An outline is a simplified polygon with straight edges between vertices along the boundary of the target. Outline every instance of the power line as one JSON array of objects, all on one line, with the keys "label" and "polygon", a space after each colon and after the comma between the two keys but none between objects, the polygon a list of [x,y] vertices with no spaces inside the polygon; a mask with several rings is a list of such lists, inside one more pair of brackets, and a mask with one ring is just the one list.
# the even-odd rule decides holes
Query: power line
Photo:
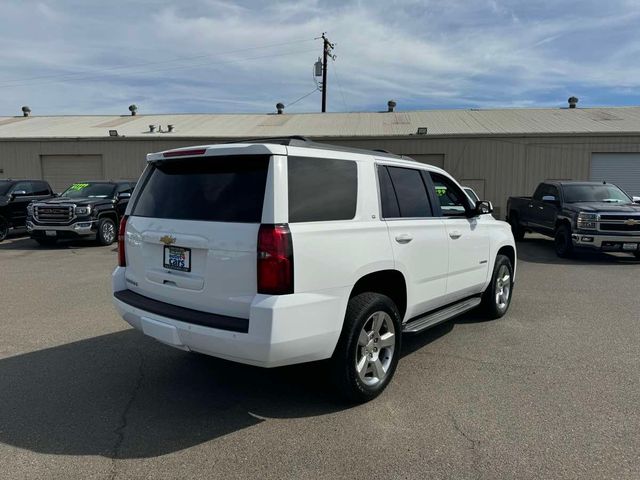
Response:
[{"label": "power line", "polygon": [[[46,83],[37,81],[42,80],[61,78],[69,78],[69,80],[90,78],[103,73],[127,69],[139,69],[142,67],[180,62],[190,61],[205,58],[223,57],[229,55],[253,50],[264,49],[316,41],[313,39],[306,39],[296,41],[277,43],[259,46],[249,47],[221,53],[211,54],[206,54],[194,56],[177,58],[170,60],[147,62],[135,65],[122,65],[104,68],[99,70],[58,74],[7,80],[0,80],[0,86],[4,87],[19,86]],[[258,58],[268,58],[266,57],[255,57]],[[153,71],[162,71],[160,70],[150,70]],[[308,53],[306,51],[300,53]]]},{"label": "power line", "polygon": [[336,66],[335,57],[332,60],[333,69],[332,70],[337,82],[340,93],[341,94],[342,102],[346,110],[348,111],[350,110],[346,102],[343,89],[338,75]]},{"label": "power line", "polygon": [[300,50],[288,52],[263,55],[252,57],[221,61],[214,63],[209,62],[203,63],[181,65],[152,69],[144,69],[136,71],[105,73],[108,69],[101,72],[99,71],[90,75],[78,76],[71,78],[57,79],[41,81],[37,81],[22,83],[6,84],[0,83],[0,87],[5,88],[46,84],[51,83],[63,83],[90,79],[101,78],[105,75],[110,75],[121,76],[125,74],[134,75],[173,70],[195,68],[206,66],[214,67],[216,66],[260,59],[286,56],[315,51],[315,50]]},{"label": "power line", "polygon": [[294,101],[289,103],[285,105],[287,108],[291,106],[309,96],[317,91],[319,91],[319,89],[317,86],[315,89],[299,98]]}]

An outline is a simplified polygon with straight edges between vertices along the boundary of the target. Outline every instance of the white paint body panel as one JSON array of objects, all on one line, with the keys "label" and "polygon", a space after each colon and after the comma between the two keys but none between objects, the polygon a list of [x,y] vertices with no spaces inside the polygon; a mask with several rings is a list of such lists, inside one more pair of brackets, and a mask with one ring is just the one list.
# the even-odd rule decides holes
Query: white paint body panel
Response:
[{"label": "white paint body panel", "polygon": [[[114,298],[115,307],[129,324],[166,344],[249,364],[270,367],[331,358],[340,335],[350,294],[357,281],[366,275],[384,270],[397,270],[404,276],[407,287],[407,305],[404,322],[467,295],[482,293],[488,284],[498,250],[506,245],[516,249],[509,226],[487,214],[473,219],[438,218],[381,220],[376,166],[379,160],[385,164],[432,171],[449,176],[440,169],[408,160],[342,151],[268,145],[235,144],[223,146],[209,146],[205,156],[256,153],[271,153],[261,223],[286,223],[288,218],[287,155],[355,160],[358,168],[358,190],[356,216],[351,220],[289,224],[294,252],[294,294],[276,296],[258,294],[256,256],[259,225],[130,217],[125,234],[127,267],[117,267],[112,276],[113,292],[127,289],[153,299],[186,308],[250,320],[248,333],[240,333],[196,325],[140,310]],[[162,266],[162,236],[168,234],[176,238],[175,245],[192,248],[192,273],[168,272]],[[409,243],[395,241],[404,234],[413,237]],[[148,155],[149,162],[161,158],[161,153]],[[456,241],[449,236],[453,230],[462,234]]]}]

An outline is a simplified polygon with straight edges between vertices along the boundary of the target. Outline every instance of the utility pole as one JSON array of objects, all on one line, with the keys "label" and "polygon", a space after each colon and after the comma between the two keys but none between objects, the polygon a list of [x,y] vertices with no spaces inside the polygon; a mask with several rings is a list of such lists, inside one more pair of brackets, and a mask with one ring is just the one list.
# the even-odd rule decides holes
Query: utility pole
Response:
[{"label": "utility pole", "polygon": [[320,37],[323,41],[323,52],[322,75],[322,113],[326,112],[327,86],[327,71],[328,67],[327,62],[329,57],[335,60],[335,56],[331,53],[335,45],[331,43],[325,35],[324,31]]}]

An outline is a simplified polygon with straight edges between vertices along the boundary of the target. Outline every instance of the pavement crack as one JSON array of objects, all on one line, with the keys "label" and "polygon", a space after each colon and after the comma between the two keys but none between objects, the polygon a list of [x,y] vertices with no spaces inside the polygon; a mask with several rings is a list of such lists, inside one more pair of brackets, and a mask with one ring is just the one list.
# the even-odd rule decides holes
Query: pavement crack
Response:
[{"label": "pavement crack", "polygon": [[130,394],[127,402],[122,412],[118,426],[114,431],[115,436],[117,437],[111,452],[112,468],[110,479],[111,480],[115,479],[117,475],[117,461],[120,455],[122,446],[124,442],[126,430],[128,426],[128,417],[131,409],[142,387],[144,376],[144,356],[140,350],[136,350],[139,357],[138,370],[135,384]]},{"label": "pavement crack", "polygon": [[480,457],[480,453],[477,449],[479,442],[468,435],[461,427],[457,419],[453,413],[449,412],[450,417],[454,428],[467,442],[472,453],[473,457],[472,467],[475,473],[475,478],[480,479],[482,475],[479,465]]}]

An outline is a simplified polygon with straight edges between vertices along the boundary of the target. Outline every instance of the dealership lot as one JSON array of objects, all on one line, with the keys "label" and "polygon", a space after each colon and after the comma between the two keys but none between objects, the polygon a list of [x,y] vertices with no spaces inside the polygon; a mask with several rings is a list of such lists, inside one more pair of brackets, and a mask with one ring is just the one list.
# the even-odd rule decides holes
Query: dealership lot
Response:
[{"label": "dealership lot", "polygon": [[81,242],[45,249],[26,238],[12,238],[0,245],[0,295],[2,334],[0,338],[0,478],[193,478],[202,476],[236,478],[640,478],[640,315],[640,262],[625,256],[583,254],[569,261],[556,258],[551,241],[535,236],[519,244],[519,269],[513,303],[505,319],[486,323],[473,313],[406,340],[395,380],[381,397],[365,406],[347,407],[335,402],[322,379],[323,365],[303,365],[267,371],[185,353],[161,345],[130,329],[113,310],[110,299],[110,273],[116,262],[114,247],[98,247]]}]

